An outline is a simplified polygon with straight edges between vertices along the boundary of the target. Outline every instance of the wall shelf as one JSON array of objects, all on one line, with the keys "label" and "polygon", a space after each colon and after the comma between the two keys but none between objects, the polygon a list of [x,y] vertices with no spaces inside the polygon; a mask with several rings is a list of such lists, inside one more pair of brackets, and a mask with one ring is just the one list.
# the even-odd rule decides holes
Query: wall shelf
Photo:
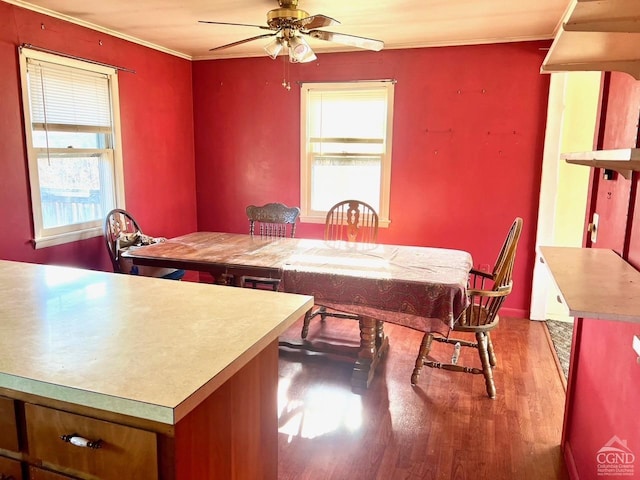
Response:
[{"label": "wall shelf", "polygon": [[640,80],[640,55],[637,46],[640,42],[640,2],[636,0],[573,0],[557,32],[552,45],[541,67],[541,73],[576,71],[618,71],[627,73]]},{"label": "wall shelf", "polygon": [[568,163],[613,170],[618,172],[627,179],[631,179],[632,171],[640,171],[640,149],[634,148],[628,148],[626,149],[598,150],[599,151],[566,153],[560,155]]},{"label": "wall shelf", "polygon": [[570,315],[575,317],[608,320],[616,320],[636,323],[640,323],[640,272],[623,259],[612,250],[606,249],[565,247],[539,247],[541,262],[545,263],[561,295],[562,302],[568,307]]}]

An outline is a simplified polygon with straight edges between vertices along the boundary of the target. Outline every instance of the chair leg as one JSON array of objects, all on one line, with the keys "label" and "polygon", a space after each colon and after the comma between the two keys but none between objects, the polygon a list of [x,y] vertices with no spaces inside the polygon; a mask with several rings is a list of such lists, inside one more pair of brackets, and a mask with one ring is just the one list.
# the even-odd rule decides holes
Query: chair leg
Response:
[{"label": "chair leg", "polygon": [[302,339],[306,339],[306,338],[308,334],[310,322],[314,315],[316,315],[311,311],[313,310],[308,310],[310,311],[307,311],[304,318],[301,336]]},{"label": "chair leg", "polygon": [[384,322],[380,320],[376,320],[376,347],[379,349],[384,341]]},{"label": "chair leg", "polygon": [[493,345],[490,334],[489,332],[486,332],[488,348],[489,359],[491,367],[496,367],[497,363],[497,361]]},{"label": "chair leg", "polygon": [[425,333],[421,342],[418,355],[416,360],[414,369],[411,378],[411,385],[414,386],[416,385],[422,368],[430,351],[432,342],[434,337],[429,333]]},{"label": "chair leg", "polygon": [[496,395],[496,391],[493,377],[492,368],[489,357],[488,348],[488,336],[483,332],[477,332],[476,337],[478,344],[478,348],[483,369],[483,374],[484,374],[487,393],[490,398],[495,399]]}]

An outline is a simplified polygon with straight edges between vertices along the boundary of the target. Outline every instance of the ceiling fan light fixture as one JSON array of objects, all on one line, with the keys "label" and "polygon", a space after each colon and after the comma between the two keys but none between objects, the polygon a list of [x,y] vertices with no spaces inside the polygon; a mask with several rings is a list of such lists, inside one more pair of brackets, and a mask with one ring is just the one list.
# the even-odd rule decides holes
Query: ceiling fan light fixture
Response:
[{"label": "ceiling fan light fixture", "polygon": [[282,51],[284,42],[281,37],[276,37],[263,48],[272,59],[276,59],[280,52]]},{"label": "ceiling fan light fixture", "polygon": [[208,51],[215,51],[236,46],[262,39],[269,39],[269,43],[263,48],[272,59],[276,59],[279,54],[288,53],[290,63],[304,63],[311,62],[317,59],[312,49],[302,37],[302,35],[324,41],[339,43],[347,46],[374,51],[380,51],[385,45],[382,41],[369,38],[322,30],[322,28],[340,24],[337,20],[322,14],[311,15],[298,7],[298,0],[278,0],[279,8],[271,10],[267,13],[267,25],[199,20],[200,23],[250,27],[255,27],[270,32],[212,48]]},{"label": "ceiling fan light fixture", "polygon": [[295,63],[305,63],[313,61],[317,58],[311,48],[306,41],[302,38],[298,36],[293,36],[288,39],[289,53],[289,58],[290,62]]}]

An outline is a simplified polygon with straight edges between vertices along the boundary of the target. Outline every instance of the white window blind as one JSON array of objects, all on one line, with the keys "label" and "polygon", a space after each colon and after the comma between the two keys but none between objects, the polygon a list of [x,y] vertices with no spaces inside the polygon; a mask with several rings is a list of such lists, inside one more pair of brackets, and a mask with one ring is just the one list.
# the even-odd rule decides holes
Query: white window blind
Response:
[{"label": "white window blind", "polygon": [[44,129],[45,124],[50,129],[63,129],[73,126],[81,131],[84,127],[92,127],[83,130],[89,131],[101,130],[108,132],[112,131],[111,104],[109,85],[109,79],[107,75],[49,63],[36,60],[28,59],[28,68],[32,124],[35,129]]}]

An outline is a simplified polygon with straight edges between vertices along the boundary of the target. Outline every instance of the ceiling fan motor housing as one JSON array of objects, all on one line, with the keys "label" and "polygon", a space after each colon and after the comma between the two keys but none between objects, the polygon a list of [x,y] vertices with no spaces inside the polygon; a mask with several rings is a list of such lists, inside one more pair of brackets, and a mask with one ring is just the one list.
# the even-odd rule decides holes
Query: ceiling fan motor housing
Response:
[{"label": "ceiling fan motor housing", "polygon": [[295,0],[290,1],[282,0],[278,3],[282,6],[267,13],[267,24],[272,28],[277,29],[287,27],[293,22],[309,17],[308,12],[296,8],[298,2]]}]

